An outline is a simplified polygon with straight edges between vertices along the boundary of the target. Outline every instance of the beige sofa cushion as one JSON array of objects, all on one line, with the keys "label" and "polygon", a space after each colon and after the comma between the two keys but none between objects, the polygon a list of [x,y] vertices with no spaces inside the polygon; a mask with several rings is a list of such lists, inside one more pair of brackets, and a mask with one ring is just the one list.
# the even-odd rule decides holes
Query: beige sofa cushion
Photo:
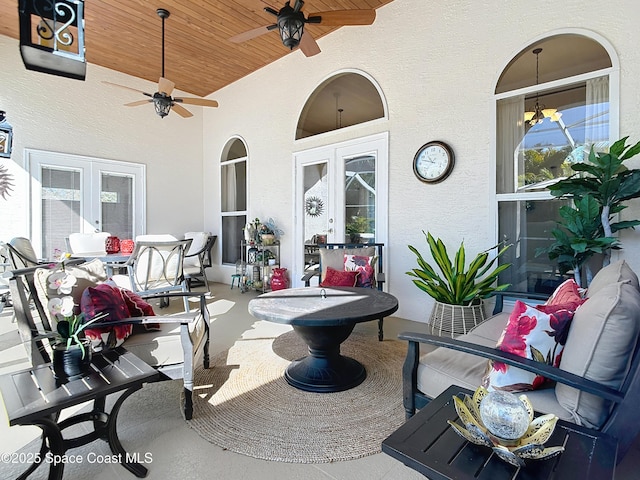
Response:
[{"label": "beige sofa cushion", "polygon": [[[181,327],[180,323],[161,323],[159,331],[142,332],[137,328],[137,332],[126,339],[123,346],[152,367],[157,367],[184,363],[184,351],[182,347],[180,331]],[[194,353],[198,350],[205,337],[205,322],[202,316],[198,315],[198,319],[189,325],[189,334]]]},{"label": "beige sofa cushion", "polygon": [[339,271],[344,271],[344,255],[355,255],[372,257],[376,257],[376,249],[374,245],[370,247],[346,248],[319,248],[320,262],[322,266],[321,281],[325,279],[327,268],[330,267]]},{"label": "beige sofa cushion", "polygon": [[[421,356],[418,368],[417,382],[418,390],[433,399],[453,384],[474,390],[480,385],[487,366],[487,360],[475,355],[468,354],[445,348],[437,348],[431,352]],[[488,319],[473,329],[468,334],[458,337],[459,340],[470,342],[494,348],[509,318],[509,313],[503,312]]]},{"label": "beige sofa cushion", "polygon": [[[488,362],[485,358],[445,348],[437,348],[431,352],[421,356],[417,376],[417,385],[419,390],[430,398],[435,398],[450,386],[455,385],[463,387],[473,391],[481,384]],[[507,323],[509,316],[509,312],[502,312],[488,319],[466,334],[457,339],[494,348]],[[552,413],[565,420],[572,420],[572,415],[557,402],[553,388],[545,388],[525,393],[537,411],[543,413]]]},{"label": "beige sofa cushion", "polygon": [[[632,352],[634,351],[640,330],[640,292],[631,284],[624,281],[601,286],[597,284],[597,291],[591,295],[587,301],[576,310],[560,365],[561,369],[604,384],[616,389],[620,387],[628,371]],[[599,429],[607,418],[611,405],[608,401],[565,385],[556,384],[556,395],[561,405],[572,413],[574,423]]]},{"label": "beige sofa cushion", "polygon": [[635,288],[640,291],[640,284],[637,276],[623,259],[605,267],[598,271],[592,280],[587,290],[586,297],[588,298],[594,295],[603,288],[614,283],[620,282],[629,283]]},{"label": "beige sofa cushion", "polygon": [[[103,262],[97,258],[88,262],[78,265],[65,266],[65,270],[71,274],[76,278],[77,282],[72,290],[71,295],[77,308],[76,314],[80,313],[80,306],[82,294],[87,287],[92,287],[107,280],[107,276]],[[48,281],[49,276],[53,273],[58,271],[58,269],[52,269],[38,268],[34,273],[34,283],[38,297],[44,308],[50,322],[54,325],[54,320],[48,311],[47,306],[49,299],[67,296],[67,294],[58,294],[56,290],[50,288]]]}]

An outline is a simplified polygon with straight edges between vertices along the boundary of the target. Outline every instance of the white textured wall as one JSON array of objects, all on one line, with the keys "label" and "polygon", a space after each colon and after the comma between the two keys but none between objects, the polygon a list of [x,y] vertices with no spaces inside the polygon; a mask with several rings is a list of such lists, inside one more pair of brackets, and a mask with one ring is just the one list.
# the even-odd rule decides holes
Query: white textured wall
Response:
[{"label": "white textured wall", "polygon": [[[16,135],[11,165],[19,184],[10,202],[0,201],[0,239],[24,233],[28,226],[21,150],[27,147],[147,163],[147,223],[150,233],[167,231],[175,233],[203,228],[219,233],[219,159],[226,141],[235,134],[246,140],[249,155],[249,217],[272,218],[284,229],[282,265],[293,265],[293,152],[389,130],[390,166],[389,238],[387,251],[389,291],[400,299],[400,317],[425,321],[432,306],[431,299],[413,286],[405,272],[416,264],[406,245],[424,246],[423,228],[441,237],[454,249],[462,239],[472,252],[492,246],[496,236],[493,182],[495,138],[493,91],[500,72],[516,53],[544,34],[578,28],[595,32],[611,42],[620,59],[620,136],[629,135],[634,142],[640,140],[640,52],[636,21],[640,16],[640,5],[634,0],[619,0],[614,6],[593,0],[536,1],[398,0],[378,10],[376,22],[371,27],[346,27],[318,41],[323,53],[307,59],[298,51],[212,95],[221,105],[202,114],[194,107],[195,118],[185,120],[171,116],[163,120],[144,107],[129,109],[120,104],[134,100],[127,91],[103,87],[101,79],[155,92],[148,82],[90,65],[86,83],[25,71],[15,40],[0,36],[0,108],[7,111]],[[359,69],[371,75],[381,86],[389,107],[389,120],[294,142],[297,119],[309,94],[326,78],[343,69]],[[451,176],[442,184],[426,185],[414,178],[411,163],[417,148],[433,138],[451,143],[456,155],[456,166]],[[622,256],[640,273],[640,231],[624,232]],[[634,199],[624,218],[640,218],[640,201]],[[230,282],[230,269],[218,267],[212,273],[215,279]],[[640,168],[640,159],[629,163]]]},{"label": "white textured wall", "polygon": [[[274,217],[286,232],[283,244],[283,265],[292,265],[293,199],[294,192],[292,154],[296,151],[382,131],[390,131],[390,212],[387,256],[390,266],[387,274],[389,290],[400,299],[399,317],[425,321],[431,309],[431,299],[413,286],[405,272],[416,264],[406,245],[425,246],[421,230],[429,230],[455,249],[463,238],[470,253],[492,246],[496,236],[493,179],[495,139],[493,91],[500,73],[513,56],[541,35],[570,28],[588,29],[608,39],[621,59],[621,82],[620,134],[640,141],[640,121],[637,113],[640,97],[640,52],[636,24],[640,7],[635,0],[619,0],[614,7],[592,0],[537,1],[533,2],[450,0],[446,1],[398,0],[378,10],[376,23],[369,27],[346,27],[318,41],[323,53],[307,59],[297,51],[214,94],[222,108],[204,113],[204,176],[217,185],[219,155],[224,144],[233,134],[244,137],[249,149],[250,217]],[[296,121],[308,95],[326,78],[341,69],[356,68],[369,73],[381,86],[389,106],[389,120],[294,142]],[[412,172],[412,157],[421,145],[432,139],[445,140],[455,149],[456,165],[452,175],[442,184],[426,185],[416,180]],[[640,230],[623,234],[624,256],[636,271],[640,272]],[[216,226],[219,210],[216,187],[206,192],[206,219]],[[640,218],[640,202],[636,200],[626,212],[627,218]],[[215,276],[226,281],[229,273],[221,267]]]},{"label": "white textured wall", "polygon": [[11,159],[0,159],[0,163],[9,166],[16,179],[16,187],[8,202],[0,199],[0,239],[7,240],[15,236],[30,236],[28,176],[24,169],[24,148],[43,150],[147,164],[147,233],[182,233],[203,229],[202,129],[202,109],[198,107],[190,108],[195,117],[184,119],[174,114],[162,119],[156,115],[152,105],[129,108],[122,104],[144,98],[132,92],[101,84],[105,80],[149,92],[157,91],[157,85],[93,65],[88,65],[86,81],[78,81],[26,70],[21,59],[17,40],[0,35],[0,109],[6,111],[14,133],[13,153]]}]

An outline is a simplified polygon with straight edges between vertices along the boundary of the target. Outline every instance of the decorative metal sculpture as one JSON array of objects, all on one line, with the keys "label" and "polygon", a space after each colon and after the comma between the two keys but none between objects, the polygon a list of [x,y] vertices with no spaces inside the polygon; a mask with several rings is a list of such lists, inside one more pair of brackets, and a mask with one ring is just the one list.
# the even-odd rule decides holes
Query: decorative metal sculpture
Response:
[{"label": "decorative metal sculpture", "polygon": [[[544,443],[549,440],[554,430],[558,417],[552,414],[544,415],[534,418],[534,411],[526,395],[521,395],[515,398],[520,400],[527,414],[528,426],[524,434],[516,438],[507,439],[499,438],[491,428],[483,423],[481,417],[482,403],[491,394],[483,387],[478,387],[471,398],[465,394],[463,400],[456,396],[453,397],[456,410],[464,427],[453,421],[449,420],[448,422],[457,434],[474,444],[486,446],[493,449],[494,453],[503,460],[517,467],[525,466],[524,459],[543,459],[555,456],[563,452],[565,447],[544,447]],[[488,401],[494,401],[491,397]],[[493,405],[490,409],[497,406]]]},{"label": "decorative metal sculpture", "polygon": [[323,213],[324,205],[323,200],[316,196],[311,196],[306,199],[305,204],[305,210],[308,215],[313,216],[319,216]]}]

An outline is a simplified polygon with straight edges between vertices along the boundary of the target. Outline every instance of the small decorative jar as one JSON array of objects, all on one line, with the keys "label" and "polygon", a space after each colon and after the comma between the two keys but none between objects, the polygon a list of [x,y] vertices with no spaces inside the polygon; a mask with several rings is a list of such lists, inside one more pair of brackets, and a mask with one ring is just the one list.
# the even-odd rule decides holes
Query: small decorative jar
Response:
[{"label": "small decorative jar", "polygon": [[125,254],[130,254],[133,252],[135,244],[133,240],[131,239],[122,239],[120,243],[120,251]]},{"label": "small decorative jar", "polygon": [[247,263],[252,264],[257,262],[258,260],[258,254],[259,250],[254,247],[252,247],[248,249],[247,254]]},{"label": "small decorative jar", "polygon": [[265,245],[269,246],[274,244],[275,238],[275,234],[264,233],[262,234],[261,235],[261,240],[263,245]]},{"label": "small decorative jar", "polygon": [[288,288],[288,279],[286,273],[288,269],[276,267],[273,270],[273,274],[271,278],[271,289],[275,291],[284,289]]},{"label": "small decorative jar", "polygon": [[120,241],[118,237],[116,236],[109,236],[105,241],[105,250],[107,254],[112,254],[120,252]]}]

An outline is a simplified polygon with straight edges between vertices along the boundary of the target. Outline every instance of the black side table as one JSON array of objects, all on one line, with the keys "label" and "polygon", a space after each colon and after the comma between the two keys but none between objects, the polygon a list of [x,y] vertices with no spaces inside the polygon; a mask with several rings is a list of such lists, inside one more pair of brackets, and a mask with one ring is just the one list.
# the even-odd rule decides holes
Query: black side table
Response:
[{"label": "black side table", "polygon": [[[138,457],[127,454],[119,440],[116,428],[119,410],[125,399],[159,374],[156,371],[133,354],[120,347],[103,353],[94,354],[91,365],[92,372],[84,377],[61,385],[57,383],[50,364],[40,366],[0,376],[0,386],[10,425],[35,425],[43,430],[43,440],[39,454],[33,454],[34,463],[18,478],[26,478],[44,461],[50,464],[49,479],[62,479],[65,463],[52,459],[64,459],[65,452],[69,449],[84,445],[100,438],[107,441],[113,453],[124,467],[138,477],[145,477],[148,469],[136,461]],[[67,439],[61,434],[65,428],[83,422],[92,422],[94,431],[79,437]],[[58,423],[60,410],[93,400],[93,408],[90,412],[77,414]],[[109,412],[105,411],[106,396],[124,390]]]},{"label": "black side table", "polygon": [[508,479],[529,480],[563,479],[604,480],[614,478],[617,452],[617,441],[608,435],[564,421],[558,421],[554,433],[546,445],[555,446],[564,445],[565,451],[558,456],[544,460],[526,460],[527,467],[518,468],[501,460],[487,447],[472,444],[456,434],[446,421],[459,419],[451,396],[473,395],[471,391],[460,387],[452,386],[432,401],[382,442],[382,451],[401,461],[407,466],[434,480],[456,479],[461,480],[504,480]]}]

